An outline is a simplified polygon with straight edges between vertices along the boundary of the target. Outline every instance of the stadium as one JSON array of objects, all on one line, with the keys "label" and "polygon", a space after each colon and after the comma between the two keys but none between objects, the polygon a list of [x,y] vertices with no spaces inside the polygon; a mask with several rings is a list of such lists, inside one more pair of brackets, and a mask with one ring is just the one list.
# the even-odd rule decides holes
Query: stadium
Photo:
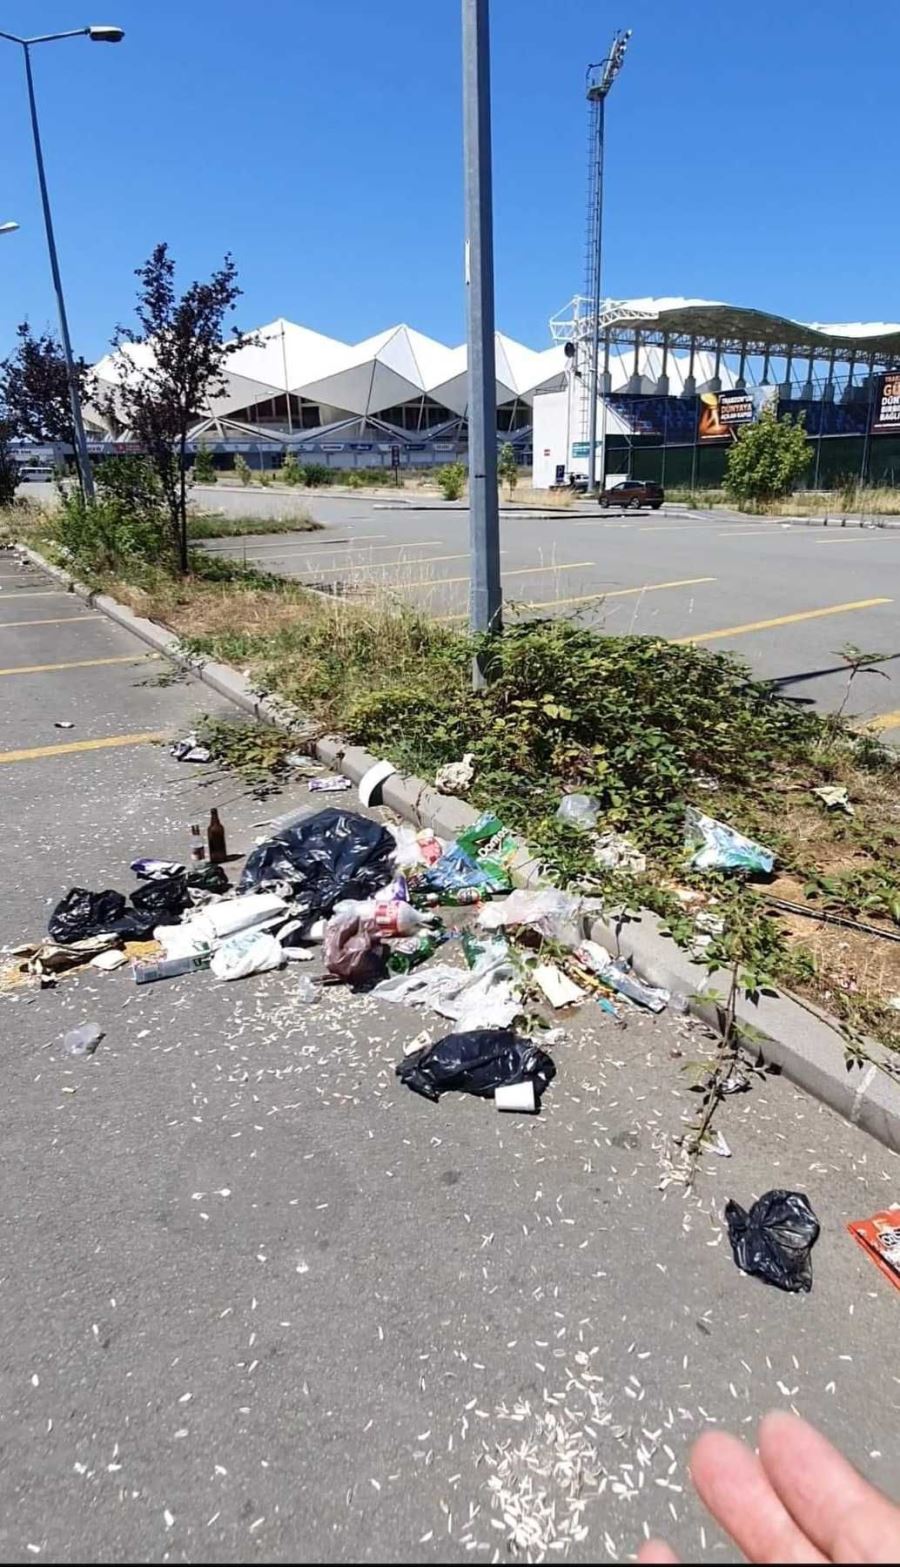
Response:
[{"label": "stadium", "polygon": [[[696,299],[648,298],[603,302],[599,323],[597,470],[603,475],[620,474],[694,489],[721,484],[727,452],[741,427],[757,418],[764,407],[802,419],[813,451],[806,481],[811,488],[832,488],[845,483],[893,485],[900,480],[900,325],[880,323],[807,324],[759,310]],[[579,296],[551,320],[551,334],[566,356],[566,366],[555,386],[535,389],[533,434],[535,486],[545,487],[586,472],[589,447],[590,375],[594,320],[589,301]]]},{"label": "stadium", "polygon": [[[729,444],[764,407],[802,418],[813,452],[805,482],[814,489],[853,484],[895,485],[900,479],[900,325],[879,323],[808,324],[747,307],[694,299],[647,298],[604,302],[600,319],[597,467],[599,475],[621,474],[694,489],[721,484]],[[238,452],[255,468],[276,468],[290,449],[303,461],[339,468],[428,467],[467,453],[466,346],[448,346],[402,324],[353,345],[281,318],[245,336],[228,360],[225,391],[197,413],[190,444],[208,446],[218,466],[231,466]],[[496,333],[497,440],[512,442],[523,467],[532,463],[535,488],[565,483],[587,471],[593,318],[588,300],[579,297],[550,320],[551,346],[539,351]],[[91,446],[97,456],[129,449],[129,431],[101,412],[120,381],[150,350],[143,345],[106,356],[92,370],[98,390],[85,412]]]},{"label": "stadium", "polygon": [[[333,467],[428,466],[466,452],[467,348],[448,346],[400,324],[353,346],[282,318],[246,335],[228,359],[224,393],[198,412],[190,447],[208,446],[219,465],[229,465],[238,452],[254,467],[277,467],[288,449],[300,460],[323,462]],[[523,462],[530,461],[534,397],[541,388],[558,384],[565,371],[565,350],[561,343],[538,353],[498,332],[495,341],[498,438],[514,442]],[[129,449],[129,431],[123,426],[112,427],[106,412],[111,392],[152,350],[141,344],[104,357],[92,370],[96,390],[84,416],[95,455]]]}]

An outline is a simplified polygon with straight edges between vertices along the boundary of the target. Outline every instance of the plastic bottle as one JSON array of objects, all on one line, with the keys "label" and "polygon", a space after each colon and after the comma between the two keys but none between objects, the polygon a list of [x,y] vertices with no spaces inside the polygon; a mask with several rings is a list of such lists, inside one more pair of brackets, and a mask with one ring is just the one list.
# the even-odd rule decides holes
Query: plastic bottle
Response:
[{"label": "plastic bottle", "polygon": [[415,908],[409,903],[397,900],[384,903],[376,903],[375,909],[374,926],[380,935],[387,938],[412,936],[434,920],[434,916]]},{"label": "plastic bottle", "polygon": [[435,933],[427,932],[417,939],[412,938],[396,944],[388,955],[387,965],[389,972],[401,974],[407,973],[432,956],[445,937]]},{"label": "plastic bottle", "polygon": [[209,852],[209,860],[211,864],[223,864],[227,859],[227,849],[225,831],[219,817],[217,808],[212,808],[210,812],[210,818],[207,830],[207,837]]},{"label": "plastic bottle", "polygon": [[97,1023],[86,1023],[70,1031],[64,1036],[63,1043],[64,1052],[71,1057],[85,1057],[93,1054],[104,1035],[102,1030]]},{"label": "plastic bottle", "polygon": [[192,863],[201,863],[205,861],[206,857],[206,848],[203,842],[199,824],[192,824],[190,829],[191,833],[191,843],[190,858]]}]

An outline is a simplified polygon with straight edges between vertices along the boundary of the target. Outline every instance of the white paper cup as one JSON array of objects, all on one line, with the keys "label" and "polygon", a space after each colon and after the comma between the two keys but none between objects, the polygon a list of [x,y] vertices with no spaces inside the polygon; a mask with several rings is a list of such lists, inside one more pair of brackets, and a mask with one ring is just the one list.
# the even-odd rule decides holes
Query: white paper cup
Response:
[{"label": "white paper cup", "polygon": [[501,1111],[508,1111],[534,1113],[537,1107],[533,1080],[529,1079],[521,1083],[501,1085],[495,1089],[494,1099],[496,1108]]}]

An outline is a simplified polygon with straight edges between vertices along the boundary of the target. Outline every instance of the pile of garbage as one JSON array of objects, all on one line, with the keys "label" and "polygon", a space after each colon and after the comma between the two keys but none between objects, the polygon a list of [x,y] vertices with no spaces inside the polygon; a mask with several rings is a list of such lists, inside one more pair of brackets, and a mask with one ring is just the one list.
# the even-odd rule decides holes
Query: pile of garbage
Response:
[{"label": "pile of garbage", "polygon": [[[406,824],[391,828],[338,806],[309,814],[293,813],[277,821],[251,851],[235,886],[221,863],[137,859],[131,865],[137,884],[130,894],[74,886],[51,912],[47,940],[15,949],[20,971],[51,985],[65,970],[131,968],[138,986],[202,971],[226,983],[322,955],[321,975],[306,987],[312,1000],[323,986],[344,984],[367,989],[377,1000],[426,1008],[451,1024],[453,1032],[433,1044],[416,1041],[396,1068],[400,1080],[432,1101],[449,1089],[495,1098],[497,1108],[534,1111],[555,1072],[553,1060],[535,1041],[554,1038],[544,1012],[593,1003],[620,1024],[632,1006],[660,1010],[669,1002],[668,992],[642,983],[626,963],[585,937],[585,921],[598,905],[555,888],[513,890],[509,866],[519,844],[492,812],[485,812],[451,843]],[[465,965],[443,961],[442,948],[456,942]],[[70,1053],[91,1054],[101,1034],[95,1038]],[[454,924],[456,908],[467,912]]]}]

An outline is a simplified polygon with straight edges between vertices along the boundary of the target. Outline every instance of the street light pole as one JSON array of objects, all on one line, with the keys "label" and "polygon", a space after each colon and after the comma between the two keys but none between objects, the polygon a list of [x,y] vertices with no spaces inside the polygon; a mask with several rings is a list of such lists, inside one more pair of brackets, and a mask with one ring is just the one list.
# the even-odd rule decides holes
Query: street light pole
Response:
[{"label": "street light pole", "polygon": [[21,45],[24,56],[30,113],[41,197],[51,268],[59,315],[61,342],[65,359],[77,463],[84,499],[92,502],[95,494],[93,477],[83,420],[78,382],[73,356],[46,179],[34,88],[30,50],[33,45],[73,37],[86,36],[97,42],[118,43],[124,35],[121,28],[109,26],[95,26],[76,30],[26,39],[0,31],[0,38]]},{"label": "street light pole", "polygon": [[[489,36],[489,0],[462,0],[468,383],[468,448],[471,569],[470,592],[470,629],[476,636],[500,631],[502,598],[500,572],[495,348]],[[487,659],[483,651],[476,657],[472,683],[477,690],[485,684]]]},{"label": "street light pole", "polygon": [[[594,206],[591,216],[590,252],[591,256],[592,292],[591,349],[590,353],[588,461],[587,485],[588,493],[595,494],[597,487],[597,438],[599,375],[603,195],[605,139],[605,102],[616,76],[623,64],[631,30],[616,34],[608,57],[599,67],[589,66],[587,94],[589,102],[596,105],[595,141],[593,151],[595,162],[593,174]],[[604,400],[602,473],[605,478],[606,405]]]}]

